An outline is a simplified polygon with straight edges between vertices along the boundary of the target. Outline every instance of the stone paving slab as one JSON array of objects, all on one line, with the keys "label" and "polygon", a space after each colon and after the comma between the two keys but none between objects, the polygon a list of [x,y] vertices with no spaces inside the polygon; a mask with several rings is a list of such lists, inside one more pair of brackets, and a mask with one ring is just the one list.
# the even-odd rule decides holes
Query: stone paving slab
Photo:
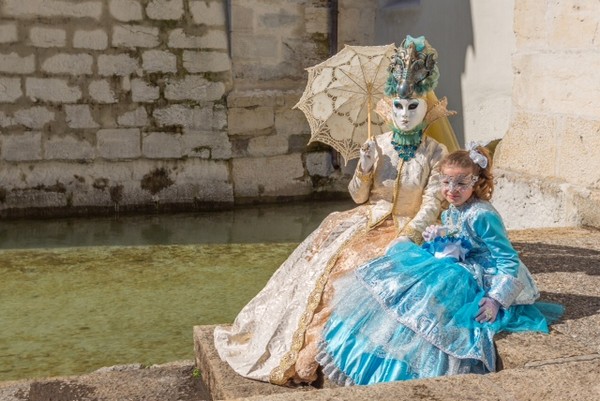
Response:
[{"label": "stone paving slab", "polygon": [[166,364],[147,367],[137,364],[123,365],[100,369],[89,374],[78,376],[43,378],[28,380],[0,382],[0,401],[125,401],[129,400],[162,401],[193,401],[208,400],[209,396],[200,378],[194,375],[194,361],[179,361]]},{"label": "stone paving slab", "polygon": [[411,401],[415,400],[450,401],[594,401],[600,400],[600,355],[591,360],[559,364],[550,364],[536,368],[514,369],[486,375],[465,375],[380,384],[368,386],[360,386],[320,390],[302,394],[280,394],[237,399],[234,401],[287,401],[294,400],[315,401]]},{"label": "stone paving slab", "polygon": [[288,401],[292,400],[315,401],[413,401],[421,400],[442,401],[518,401],[510,394],[506,394],[501,387],[496,386],[487,376],[477,375],[461,375],[457,376],[389,383],[366,386],[341,387],[308,392],[301,394],[296,393],[290,394],[279,394],[267,396],[257,396],[249,398],[239,398],[234,401]]},{"label": "stone paving slab", "polygon": [[[265,395],[277,393],[287,393],[299,391],[296,389],[278,386],[245,378],[236,373],[224,362],[220,358],[214,346],[213,335],[215,326],[195,326],[193,329],[194,345],[196,366],[200,371],[204,382],[209,392],[212,396],[214,400],[223,400],[253,396],[258,394]],[[312,387],[304,387],[309,390]]]},{"label": "stone paving slab", "polygon": [[520,368],[538,364],[545,361],[562,360],[567,360],[571,358],[593,354],[597,351],[594,348],[585,346],[579,343],[569,336],[552,329],[550,334],[532,333],[516,333],[506,334],[502,333],[495,338],[496,349],[499,356],[498,361],[498,370],[502,370]]},{"label": "stone paving slab", "polygon": [[486,375],[492,383],[502,388],[505,393],[512,395],[511,399],[533,401],[600,401],[600,355],[590,355],[588,361],[581,358],[575,358],[568,362],[549,361],[545,364],[530,368],[505,370],[498,373]]}]

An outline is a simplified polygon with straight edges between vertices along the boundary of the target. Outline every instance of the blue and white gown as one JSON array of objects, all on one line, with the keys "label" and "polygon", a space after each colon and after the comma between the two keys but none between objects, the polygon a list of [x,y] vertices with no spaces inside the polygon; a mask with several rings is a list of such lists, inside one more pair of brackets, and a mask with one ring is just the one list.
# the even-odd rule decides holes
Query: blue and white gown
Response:
[{"label": "blue and white gown", "polygon": [[[483,373],[495,371],[496,356],[493,338],[497,332],[537,331],[547,333],[549,320],[557,318],[563,313],[560,305],[535,303],[539,292],[527,268],[520,260],[509,240],[501,218],[489,202],[474,199],[459,207],[452,206],[442,214],[442,223],[449,229],[450,235],[426,243],[421,247],[411,243],[401,243],[390,249],[385,256],[375,259],[335,283],[334,309],[323,331],[317,360],[330,380],[342,385],[366,384],[468,373]],[[501,305],[495,323],[478,323],[475,319],[480,301],[485,296],[496,299]],[[463,250],[459,259],[444,256],[450,248]]]}]

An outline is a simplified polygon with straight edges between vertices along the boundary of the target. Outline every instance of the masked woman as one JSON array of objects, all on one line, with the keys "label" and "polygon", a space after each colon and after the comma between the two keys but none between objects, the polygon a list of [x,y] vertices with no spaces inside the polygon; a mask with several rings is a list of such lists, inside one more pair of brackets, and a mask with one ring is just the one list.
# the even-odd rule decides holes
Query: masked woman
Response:
[{"label": "masked woman", "polygon": [[392,57],[385,92],[386,96],[377,109],[390,120],[391,130],[364,144],[356,171],[349,185],[349,193],[359,206],[349,211],[332,213],[294,251],[274,274],[266,285],[239,313],[232,326],[215,328],[215,345],[220,357],[242,376],[281,385],[314,381],[317,377],[316,352],[322,329],[330,313],[329,306],[332,294],[330,279],[382,255],[391,244],[406,241],[421,242],[424,229],[437,222],[442,209],[439,175],[434,167],[447,153],[447,146],[454,150],[459,147],[447,119],[446,100],[438,101],[433,91],[438,81],[437,53],[423,37],[415,38],[408,36]]}]

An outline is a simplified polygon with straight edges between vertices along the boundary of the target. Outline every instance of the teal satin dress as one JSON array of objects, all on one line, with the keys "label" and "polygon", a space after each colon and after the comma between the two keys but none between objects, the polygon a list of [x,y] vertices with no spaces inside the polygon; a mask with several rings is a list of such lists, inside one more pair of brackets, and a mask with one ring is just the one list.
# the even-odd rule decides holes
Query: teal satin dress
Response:
[{"label": "teal satin dress", "polygon": [[[493,339],[495,334],[504,331],[509,332],[532,331],[547,333],[549,323],[560,316],[564,309],[559,305],[536,302],[539,293],[529,272],[508,240],[501,218],[488,202],[474,200],[458,208],[452,207],[443,213],[442,222],[451,231],[448,237],[418,246],[412,243],[399,243],[384,256],[370,262],[334,283],[333,311],[324,329],[317,359],[329,379],[341,385],[366,384],[468,373],[483,373],[495,371],[496,355]],[[494,323],[479,323],[474,319],[479,309],[479,302],[485,296],[495,298],[502,306]],[[443,247],[459,241],[465,249],[466,254],[458,260],[451,257],[435,257]]]}]

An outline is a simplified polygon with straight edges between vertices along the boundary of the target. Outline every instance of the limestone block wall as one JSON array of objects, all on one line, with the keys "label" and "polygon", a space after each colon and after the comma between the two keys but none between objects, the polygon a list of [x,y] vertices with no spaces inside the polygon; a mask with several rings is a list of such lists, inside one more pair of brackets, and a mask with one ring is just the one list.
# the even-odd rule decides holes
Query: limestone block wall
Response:
[{"label": "limestone block wall", "polygon": [[515,19],[516,51],[513,56],[514,82],[512,97],[513,106],[509,130],[497,150],[498,185],[496,204],[509,218],[509,227],[554,226],[580,224],[600,227],[600,159],[597,155],[600,148],[600,110],[597,99],[600,88],[600,72],[597,67],[600,63],[600,2],[525,0],[515,2]]},{"label": "limestone block wall", "polygon": [[227,97],[229,139],[232,145],[231,173],[234,184],[234,196],[237,202],[252,201],[259,199],[277,199],[283,197],[304,197],[323,192],[347,193],[346,187],[353,164],[344,170],[331,152],[323,147],[313,146],[307,148],[310,132],[306,119],[301,111],[292,108],[300,98],[306,84],[307,74],[304,69],[321,62],[330,56],[331,14],[331,4],[329,0],[287,1],[256,0],[231,0],[231,51],[233,62],[232,70],[234,89]]},{"label": "limestone block wall", "polygon": [[[87,212],[92,210],[135,209],[165,205],[173,207],[197,207],[233,204],[237,198],[275,198],[279,196],[306,196],[325,187],[335,187],[336,178],[319,181],[323,176],[308,173],[331,154],[315,148],[317,157],[305,155],[308,129],[300,111],[290,109],[299,97],[305,81],[304,68],[328,57],[329,7],[328,1],[206,0],[2,0],[0,10],[0,214],[5,215]],[[319,174],[333,173],[325,168]]]}]

